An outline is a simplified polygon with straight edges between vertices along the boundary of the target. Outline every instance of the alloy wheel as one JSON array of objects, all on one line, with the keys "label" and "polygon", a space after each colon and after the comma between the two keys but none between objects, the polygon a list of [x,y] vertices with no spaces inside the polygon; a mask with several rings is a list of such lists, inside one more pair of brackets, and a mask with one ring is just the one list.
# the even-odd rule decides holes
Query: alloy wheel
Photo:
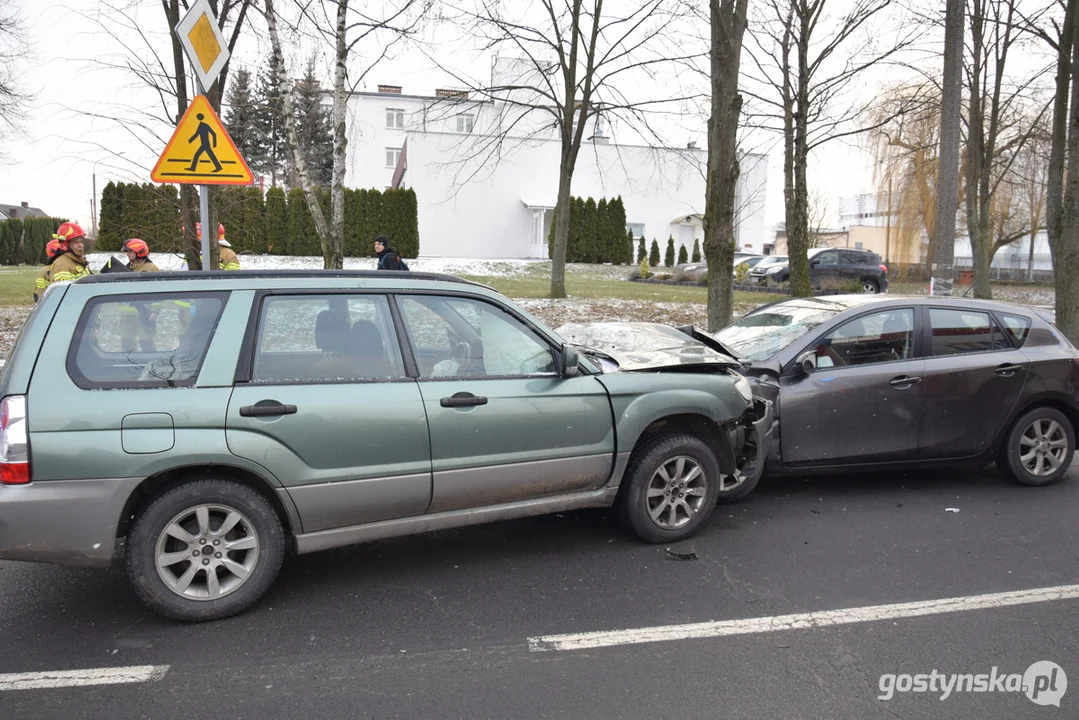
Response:
[{"label": "alloy wheel", "polygon": [[1020,439],[1020,461],[1027,472],[1037,477],[1050,475],[1057,471],[1063,463],[1068,451],[1068,439],[1065,430],[1057,421],[1045,418],[1041,418],[1036,420],[1027,427]]},{"label": "alloy wheel", "polygon": [[703,469],[697,461],[687,456],[676,456],[662,463],[653,474],[649,482],[646,494],[649,514],[653,522],[659,527],[666,529],[676,529],[688,524],[701,510],[707,494],[707,480]]},{"label": "alloy wheel", "polygon": [[260,554],[259,541],[250,518],[233,508],[223,505],[203,504],[188,508],[175,515],[160,533],[155,546],[155,564],[159,577],[171,591],[187,599],[201,601],[214,600],[232,593],[244,585],[257,565]]}]

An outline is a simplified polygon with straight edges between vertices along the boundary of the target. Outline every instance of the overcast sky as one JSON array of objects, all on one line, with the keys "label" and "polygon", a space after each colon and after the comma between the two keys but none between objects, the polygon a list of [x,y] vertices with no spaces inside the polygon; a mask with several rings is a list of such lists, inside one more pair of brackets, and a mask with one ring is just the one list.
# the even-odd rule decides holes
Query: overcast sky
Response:
[{"label": "overcast sky", "polygon": [[[109,179],[149,182],[149,172],[173,128],[147,118],[166,114],[159,98],[122,67],[102,67],[102,63],[121,66],[128,53],[121,41],[144,58],[151,58],[142,39],[164,48],[163,57],[169,58],[165,23],[159,0],[110,0],[131,10],[133,23],[108,12],[101,0],[0,0],[20,8],[32,53],[23,75],[23,89],[36,95],[26,115],[23,138],[6,138],[0,148],[0,202],[16,204],[24,200],[52,215],[69,217],[89,226],[93,175],[96,171],[98,194]],[[404,85],[407,93],[430,93],[448,83],[447,75],[434,69],[428,54],[434,52],[439,61],[476,76],[487,73],[491,54],[469,54],[447,46],[425,51],[415,48],[403,49],[384,61],[367,78],[364,89],[372,90],[380,83]],[[837,198],[872,189],[871,160],[861,149],[835,142],[810,167],[810,185],[824,190],[834,210]],[[783,218],[782,146],[778,138],[756,136],[751,149],[769,151],[769,172],[766,223],[770,225]],[[259,33],[247,33],[241,38],[233,63],[257,64],[269,49]],[[682,145],[691,138],[706,147],[705,118],[687,117],[670,131],[671,143]],[[312,44],[295,37],[288,63],[296,75]],[[109,117],[121,115],[141,124],[146,129],[128,133]],[[447,35],[444,27],[430,26],[427,33],[428,39]],[[329,80],[328,46],[322,53],[320,66]],[[360,49],[370,55],[375,48]],[[615,139],[622,139],[616,126]]]}]

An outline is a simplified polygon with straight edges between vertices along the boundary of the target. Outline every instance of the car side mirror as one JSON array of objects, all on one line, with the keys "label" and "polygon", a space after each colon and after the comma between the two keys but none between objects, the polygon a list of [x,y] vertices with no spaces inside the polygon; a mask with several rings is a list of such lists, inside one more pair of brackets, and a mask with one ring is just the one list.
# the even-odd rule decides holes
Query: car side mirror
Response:
[{"label": "car side mirror", "polygon": [[814,351],[807,351],[799,355],[796,360],[796,364],[801,373],[805,375],[810,375],[817,369],[817,353]]},{"label": "car side mirror", "polygon": [[564,378],[573,377],[577,376],[580,371],[579,365],[580,359],[578,351],[572,345],[564,344],[562,348],[560,359],[560,370],[559,375]]},{"label": "car side mirror", "polygon": [[815,267],[819,265],[821,261],[817,260],[814,260],[809,263],[810,268]]}]

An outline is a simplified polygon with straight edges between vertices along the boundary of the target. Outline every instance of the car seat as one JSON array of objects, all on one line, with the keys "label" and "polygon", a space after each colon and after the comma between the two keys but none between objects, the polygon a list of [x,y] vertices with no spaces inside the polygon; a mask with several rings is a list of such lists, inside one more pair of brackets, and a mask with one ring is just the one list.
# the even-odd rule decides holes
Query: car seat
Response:
[{"label": "car seat", "polygon": [[348,320],[340,314],[331,310],[322,310],[316,318],[314,333],[316,346],[325,353],[341,352],[349,340],[350,330]]},{"label": "car seat", "polygon": [[390,375],[390,365],[386,360],[384,343],[380,332],[375,324],[369,320],[361,319],[353,323],[346,353],[358,359],[358,371],[361,376],[372,377],[384,377]]},{"label": "car seat", "polygon": [[892,359],[901,360],[910,356],[910,345],[913,335],[905,312],[899,312],[890,314],[882,326],[881,339],[888,349]]}]

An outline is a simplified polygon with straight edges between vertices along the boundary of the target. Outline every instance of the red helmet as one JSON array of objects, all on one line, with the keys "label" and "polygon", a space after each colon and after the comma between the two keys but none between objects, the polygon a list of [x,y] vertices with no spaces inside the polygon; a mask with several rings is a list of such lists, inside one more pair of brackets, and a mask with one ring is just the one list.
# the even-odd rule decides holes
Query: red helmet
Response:
[{"label": "red helmet", "polygon": [[63,253],[67,251],[69,242],[81,238],[85,238],[86,234],[84,230],[77,224],[69,222],[62,223],[52,238],[59,241],[63,249]]},{"label": "red helmet", "polygon": [[219,222],[218,231],[218,238],[219,240],[224,238],[225,236],[225,229],[223,224]]},{"label": "red helmet", "polygon": [[50,261],[54,260],[65,252],[64,248],[60,240],[54,239],[48,242],[46,246],[46,252],[47,256]]},{"label": "red helmet", "polygon": [[137,238],[133,238],[126,241],[123,245],[123,250],[134,252],[137,258],[148,258],[149,250],[147,243],[141,239]]}]

